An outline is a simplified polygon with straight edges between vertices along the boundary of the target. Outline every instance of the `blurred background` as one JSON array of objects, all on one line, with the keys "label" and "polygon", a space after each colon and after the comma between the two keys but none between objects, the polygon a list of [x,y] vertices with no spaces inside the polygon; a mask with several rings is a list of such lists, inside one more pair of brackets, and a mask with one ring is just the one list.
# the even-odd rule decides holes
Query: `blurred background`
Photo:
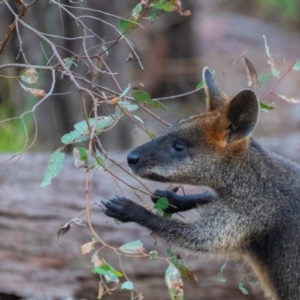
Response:
[{"label": "blurred background", "polygon": [[[231,96],[247,86],[245,66],[243,54],[251,61],[259,75],[271,73],[262,35],[266,36],[271,55],[282,75],[289,72],[273,91],[277,81],[272,75],[258,92],[264,103],[276,105],[276,109],[260,115],[260,121],[254,135],[264,140],[267,146],[293,159],[299,159],[300,104],[291,104],[275,95],[264,96],[271,92],[300,100],[300,73],[289,69],[300,57],[300,2],[287,0],[182,0],[183,9],[192,11],[191,16],[182,16],[177,13],[159,13],[158,18],[154,23],[142,21],[144,28],[137,28],[128,36],[144,68],[140,68],[140,62],[123,39],[104,56],[105,61],[116,77],[122,89],[142,83],[145,90],[154,98],[166,97],[192,91],[202,79],[201,74],[204,65],[214,70],[223,89]],[[2,238],[0,244],[0,299],[97,299],[97,278],[91,272],[90,258],[81,255],[80,246],[91,238],[88,229],[76,228],[57,244],[56,231],[66,222],[84,209],[84,176],[82,172],[75,172],[71,160],[67,160],[62,175],[51,186],[44,189],[39,188],[50,153],[61,146],[60,136],[71,131],[75,123],[84,119],[81,96],[66,76],[57,75],[52,95],[35,109],[37,139],[27,154],[19,161],[11,159],[12,154],[2,154],[0,162],[0,230]],[[135,0],[63,1],[37,1],[28,10],[22,20],[49,38],[56,46],[62,58],[83,52],[82,39],[75,38],[83,35],[82,21],[98,37],[88,39],[87,43],[91,54],[118,37],[117,29],[120,20],[112,15],[124,18],[130,16],[132,8],[140,1]],[[12,153],[22,150],[26,137],[24,123],[31,142],[34,138],[35,128],[32,113],[23,118],[24,125],[18,119],[7,122],[2,121],[20,115],[38,103],[37,99],[24,90],[16,80],[22,69],[18,68],[1,68],[4,64],[18,63],[36,65],[53,65],[57,63],[49,46],[30,30],[19,25],[0,57],[0,153]],[[238,263],[228,264],[227,283],[219,282],[217,274],[224,261],[212,262],[202,259],[191,258],[191,263],[200,279],[198,286],[188,283],[186,299],[245,299],[236,284],[250,272]],[[114,153],[118,162],[123,163],[126,151],[149,140],[148,136],[132,122],[125,117],[111,130],[102,134],[100,138],[106,150]],[[139,265],[135,262],[128,262],[126,266],[131,274],[138,282],[147,299],[157,298],[168,299],[163,280],[164,269],[159,263]],[[204,95],[202,90],[187,96],[163,101],[169,111],[152,110],[161,118],[170,123],[205,110]],[[125,242],[142,236],[147,246],[154,247],[153,241],[146,231],[131,226],[122,229],[106,219],[94,219],[95,227],[111,242]],[[115,194],[117,189],[115,182],[107,173],[94,178],[93,197],[108,197]],[[0,41],[4,40],[8,29],[15,19],[7,5],[3,1],[0,5]],[[143,119],[147,128],[158,136],[167,127],[142,110],[136,114]],[[50,71],[39,71],[39,82],[35,87],[48,91],[53,83]],[[75,60],[71,68],[74,74],[84,74],[90,81],[92,72],[81,61]],[[116,90],[115,82],[108,73],[99,73],[98,83],[109,89]],[[262,299],[259,288],[248,283],[249,299]],[[129,299],[129,295],[118,293],[104,299]],[[20,12],[18,1],[8,1],[10,7],[16,12]],[[98,115],[108,115],[106,105],[100,105]],[[73,15],[69,14],[57,4],[64,5]],[[157,185],[149,183],[150,189],[155,189]],[[123,187],[126,195],[133,192]],[[63,40],[60,36],[70,37]]]}]

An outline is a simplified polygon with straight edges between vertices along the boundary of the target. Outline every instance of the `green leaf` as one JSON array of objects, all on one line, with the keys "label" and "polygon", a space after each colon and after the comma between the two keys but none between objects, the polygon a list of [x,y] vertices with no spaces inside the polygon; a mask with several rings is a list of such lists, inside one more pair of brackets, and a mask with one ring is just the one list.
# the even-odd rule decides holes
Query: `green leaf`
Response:
[{"label": "green leaf", "polygon": [[247,282],[252,286],[259,286],[260,285],[260,281],[258,279],[257,281]]},{"label": "green leaf", "polygon": [[68,58],[64,58],[63,60],[67,68],[70,69],[73,63],[75,58],[73,57],[66,57]]},{"label": "green leaf", "polygon": [[150,251],[149,254],[149,259],[154,259],[158,257],[158,251],[154,250],[152,251]]},{"label": "green leaf", "polygon": [[128,84],[128,85],[124,90],[119,97],[120,98],[124,97],[129,91],[131,88],[131,84]]},{"label": "green leaf", "polygon": [[166,12],[172,12],[174,10],[173,5],[173,1],[167,0],[169,1],[163,0],[159,0],[153,3],[151,3],[150,7],[152,7],[158,10],[162,10]]},{"label": "green leaf", "polygon": [[96,127],[95,134],[99,135],[100,134],[102,133],[104,129],[111,126],[115,123],[117,118],[116,119],[114,115],[109,115],[111,116],[101,116],[96,119],[95,118],[91,118],[86,121],[87,120],[84,120],[74,125],[75,130],[62,136],[61,141],[62,143],[67,144],[79,142],[89,139],[90,135],[88,124],[92,127],[95,126],[95,121],[96,123]]},{"label": "green leaf", "polygon": [[165,282],[168,288],[170,297],[171,300],[183,300],[184,298],[183,285],[183,281],[180,273],[176,267],[172,265],[169,265],[165,273]]},{"label": "green leaf", "polygon": [[[121,19],[119,25],[120,32],[125,36],[128,36],[132,31],[138,27],[139,18],[137,17],[131,17],[127,19]],[[132,22],[133,21],[135,22]]]},{"label": "green leaf", "polygon": [[133,290],[134,286],[132,282],[131,281],[127,281],[123,283],[121,287],[122,290],[126,290],[129,291]]},{"label": "green leaf", "polygon": [[66,134],[61,137],[61,142],[65,144],[75,143],[77,142],[81,142],[89,139],[89,132],[83,133],[79,131],[75,130],[76,131],[71,131],[70,133]]},{"label": "green leaf", "polygon": [[125,244],[120,247],[119,246],[119,250],[125,253],[132,254],[139,254],[144,252],[146,250],[144,250],[142,242],[140,240],[136,240]]},{"label": "green leaf", "polygon": [[168,256],[171,260],[173,264],[178,264],[178,260],[176,256],[170,248],[167,248],[167,252]]},{"label": "green leaf", "polygon": [[135,115],[131,115],[131,116],[141,123],[144,124],[144,121],[139,117]]},{"label": "green leaf", "polygon": [[203,81],[201,81],[196,87],[196,91],[198,89],[202,89],[204,85]]},{"label": "green leaf", "polygon": [[75,147],[73,150],[73,152],[74,164],[76,168],[87,168],[89,164],[89,154],[88,149],[80,147]]},{"label": "green leaf", "polygon": [[103,275],[105,279],[106,282],[108,283],[112,282],[114,283],[118,283],[119,281],[118,276],[116,276],[113,272],[109,271],[108,271],[103,274]]},{"label": "green leaf", "polygon": [[223,275],[223,272],[227,264],[228,263],[224,263],[221,267],[219,272],[218,273],[218,278],[220,282],[226,282],[226,280]]},{"label": "green leaf", "polygon": [[162,197],[158,199],[158,200],[153,207],[154,208],[162,211],[169,207],[168,199],[166,197]]},{"label": "green leaf", "polygon": [[102,45],[104,46],[101,47],[103,51],[107,54],[107,57],[109,55],[109,51],[108,51],[106,46]]},{"label": "green leaf", "polygon": [[300,60],[296,62],[293,67],[293,70],[300,71]]},{"label": "green leaf", "polygon": [[132,12],[132,16],[134,17],[139,16],[139,14],[142,10],[142,5],[143,4],[139,3],[133,8]]},{"label": "green leaf", "polygon": [[171,263],[176,267],[183,277],[185,277],[185,278],[195,282],[198,282],[198,279],[186,266],[179,262],[179,261],[176,256],[170,248],[168,248],[167,251],[167,253],[170,259],[171,259]]},{"label": "green leaf", "polygon": [[172,217],[172,213],[167,213],[163,212],[162,216],[165,218],[170,219]]},{"label": "green leaf", "polygon": [[260,110],[267,112],[268,111],[273,110],[275,109],[275,105],[273,104],[267,104],[260,102],[259,104]]},{"label": "green leaf", "polygon": [[20,75],[20,79],[26,83],[29,84],[33,84],[38,82],[38,75],[37,71],[33,68],[29,68],[21,71]]},{"label": "green leaf", "polygon": [[259,88],[261,87],[263,83],[264,83],[270,79],[272,75],[270,74],[263,74],[259,76],[258,80],[258,84]]},{"label": "green leaf", "polygon": [[109,264],[104,263],[106,264],[101,265],[101,267],[96,266],[95,268],[94,266],[93,272],[100,275],[104,275],[107,271],[110,271],[110,269],[108,265]]},{"label": "green leaf", "polygon": [[244,284],[242,280],[240,282],[239,280],[238,287],[240,291],[241,291],[243,295],[248,295],[249,294],[248,290],[244,287]]},{"label": "green leaf", "polygon": [[103,168],[105,168],[105,161],[102,156],[98,149],[96,149],[96,154],[97,164],[98,164]]},{"label": "green leaf", "polygon": [[157,13],[153,10],[152,10],[149,17],[144,18],[148,20],[152,23],[155,22],[158,18],[158,17]]},{"label": "green leaf", "polygon": [[139,107],[135,104],[131,104],[133,103],[123,101],[119,101],[118,104],[124,109],[129,112],[137,110]]},{"label": "green leaf", "polygon": [[[101,116],[96,119],[94,118],[87,119],[90,126],[91,127],[95,126],[95,121],[96,123],[96,132],[97,134],[101,132],[104,129],[114,124],[115,123],[115,119],[110,115],[111,116]],[[74,125],[74,128],[78,130],[84,131],[89,130],[88,126],[86,121],[84,120]]]},{"label": "green leaf", "polygon": [[40,186],[43,187],[44,187],[50,184],[52,179],[57,176],[60,171],[62,170],[64,158],[65,156],[65,154],[59,149],[52,153],[52,154],[49,160],[49,162],[46,170],[44,176],[44,178]]},{"label": "green leaf", "polygon": [[109,270],[118,277],[122,277],[124,275],[122,273],[114,269],[111,269],[113,270]]},{"label": "green leaf", "polygon": [[108,282],[119,282],[118,277],[122,277],[123,275],[122,273],[116,270],[110,265],[107,263],[105,263],[100,266],[95,266],[92,272],[96,274],[103,275],[107,283]]},{"label": "green leaf", "polygon": [[274,61],[271,61],[269,60],[271,67],[271,72],[274,77],[279,78],[281,73],[275,66]]},{"label": "green leaf", "polygon": [[139,104],[143,105],[147,105],[150,107],[158,108],[162,109],[166,111],[167,109],[161,102],[154,100],[152,100],[150,94],[146,92],[142,91],[138,91],[132,94],[132,95],[135,101]]},{"label": "green leaf", "polygon": [[153,141],[154,138],[155,140],[157,136],[153,133],[149,132],[148,133],[148,134]]}]

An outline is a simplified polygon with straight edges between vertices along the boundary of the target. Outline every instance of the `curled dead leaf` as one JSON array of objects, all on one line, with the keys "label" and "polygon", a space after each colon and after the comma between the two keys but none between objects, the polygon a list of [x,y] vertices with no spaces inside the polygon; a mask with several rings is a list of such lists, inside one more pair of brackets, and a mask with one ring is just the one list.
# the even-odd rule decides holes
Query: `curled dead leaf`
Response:
[{"label": "curled dead leaf", "polygon": [[90,68],[92,68],[91,75],[91,79],[92,87],[94,88],[96,87],[99,76],[99,72],[98,69],[93,66]]},{"label": "curled dead leaf", "polygon": [[79,226],[83,226],[86,227],[86,225],[84,224],[82,219],[76,217],[74,218],[73,218],[66,223],[59,229],[57,233],[58,237],[58,238],[66,234],[69,230],[74,224]]},{"label": "curled dead leaf", "polygon": [[92,87],[95,88],[97,84],[99,76],[99,70],[101,67],[102,63],[100,59],[97,59],[97,63],[96,65],[94,64],[91,65],[91,79]]},{"label": "curled dead leaf", "polygon": [[44,90],[40,89],[29,88],[25,86],[19,81],[19,83],[24,90],[32,94],[33,96],[38,97],[45,97],[47,95]]},{"label": "curled dead leaf", "polygon": [[187,16],[191,15],[191,11],[189,10],[184,10],[182,6],[182,4],[180,0],[174,0],[173,9],[173,11],[177,12],[181,15],[183,16]]},{"label": "curled dead leaf", "polygon": [[127,62],[131,61],[133,58],[133,54],[130,52],[128,55],[128,57],[126,59]]},{"label": "curled dead leaf", "polygon": [[29,84],[33,84],[38,82],[38,75],[37,71],[33,68],[29,68],[22,71],[20,77],[23,81]]},{"label": "curled dead leaf", "polygon": [[98,294],[97,299],[99,300],[100,299],[101,300],[104,293],[104,287],[102,282],[100,280],[98,290]]},{"label": "curled dead leaf", "polygon": [[66,234],[69,230],[71,226],[69,225],[71,224],[66,224],[64,225],[59,229],[57,233],[58,237],[58,238]]},{"label": "curled dead leaf", "polygon": [[258,89],[258,78],[257,73],[255,68],[248,58],[247,57],[243,57],[245,58],[246,68],[246,77],[248,82],[248,86],[256,90]]},{"label": "curled dead leaf", "polygon": [[116,104],[119,100],[119,96],[115,97],[111,100],[107,100],[107,103],[113,105],[111,104]]},{"label": "curled dead leaf", "polygon": [[190,16],[191,15],[191,11],[189,10],[182,10],[178,11],[179,14],[183,16]]},{"label": "curled dead leaf", "polygon": [[84,255],[91,252],[93,249],[94,242],[93,244],[93,242],[89,242],[81,246],[81,251],[83,256]]},{"label": "curled dead leaf", "polygon": [[139,90],[143,88],[144,88],[144,84],[142,83],[140,83],[136,86],[135,86],[131,88],[135,90]]},{"label": "curled dead leaf", "polygon": [[36,89],[28,88],[28,90],[27,88],[28,92],[30,92],[33,96],[38,97],[45,97],[47,95],[44,90],[40,89]]},{"label": "curled dead leaf", "polygon": [[100,267],[106,262],[100,258],[99,258],[97,250],[93,255],[91,261],[94,265],[94,267]]}]

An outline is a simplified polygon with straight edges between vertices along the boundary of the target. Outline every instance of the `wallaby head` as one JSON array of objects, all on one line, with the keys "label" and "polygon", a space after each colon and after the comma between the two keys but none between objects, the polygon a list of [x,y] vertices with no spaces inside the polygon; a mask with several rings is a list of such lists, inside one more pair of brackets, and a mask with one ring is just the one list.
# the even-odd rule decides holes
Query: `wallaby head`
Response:
[{"label": "wallaby head", "polygon": [[224,93],[219,88],[218,84],[207,67],[203,71],[203,79],[206,95],[206,111],[202,113],[180,121],[175,123],[161,136],[137,148],[130,153],[127,158],[129,165],[135,174],[142,177],[157,181],[166,182],[209,185],[213,187],[211,176],[223,164],[225,160],[245,155],[248,149],[249,140],[249,136],[255,127],[258,119],[259,106],[257,98],[254,92],[248,89],[243,90],[231,99]]}]

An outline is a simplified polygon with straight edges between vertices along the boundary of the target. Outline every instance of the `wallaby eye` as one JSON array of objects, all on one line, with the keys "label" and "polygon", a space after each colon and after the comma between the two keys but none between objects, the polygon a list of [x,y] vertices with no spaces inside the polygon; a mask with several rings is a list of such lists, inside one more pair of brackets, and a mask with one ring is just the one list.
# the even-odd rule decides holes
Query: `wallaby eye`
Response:
[{"label": "wallaby eye", "polygon": [[184,142],[180,141],[176,141],[173,145],[173,149],[177,152],[181,152],[185,150],[186,148],[186,146]]}]

